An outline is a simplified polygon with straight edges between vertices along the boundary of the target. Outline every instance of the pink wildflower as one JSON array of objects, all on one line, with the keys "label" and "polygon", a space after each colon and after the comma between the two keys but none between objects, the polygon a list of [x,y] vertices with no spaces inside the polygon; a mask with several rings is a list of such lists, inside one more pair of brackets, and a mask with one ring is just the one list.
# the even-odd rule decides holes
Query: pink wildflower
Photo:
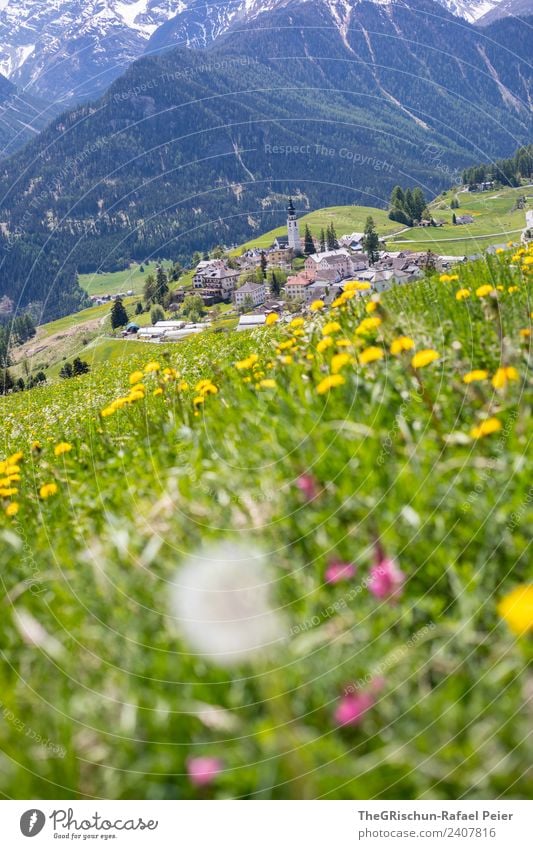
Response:
[{"label": "pink wildflower", "polygon": [[329,564],[325,572],[325,579],[326,583],[334,584],[344,580],[348,580],[354,577],[356,572],[355,566],[351,563],[338,560],[332,560]]},{"label": "pink wildflower", "polygon": [[223,767],[222,761],[216,757],[192,757],[188,759],[186,765],[189,778],[192,784],[197,787],[203,787],[209,785],[221,771]]},{"label": "pink wildflower", "polygon": [[375,561],[370,570],[370,579],[368,585],[370,592],[376,597],[380,599],[394,599],[399,597],[402,593],[405,580],[405,575],[399,568],[393,559],[385,555],[379,544],[377,544]]},{"label": "pink wildflower", "polygon": [[304,497],[305,501],[310,502],[317,498],[319,491],[317,482],[314,476],[308,473],[303,473],[296,479],[296,485]]},{"label": "pink wildflower", "polygon": [[357,725],[362,719],[364,715],[374,704],[374,697],[368,692],[352,693],[341,698],[334,715],[335,721],[340,725]]}]

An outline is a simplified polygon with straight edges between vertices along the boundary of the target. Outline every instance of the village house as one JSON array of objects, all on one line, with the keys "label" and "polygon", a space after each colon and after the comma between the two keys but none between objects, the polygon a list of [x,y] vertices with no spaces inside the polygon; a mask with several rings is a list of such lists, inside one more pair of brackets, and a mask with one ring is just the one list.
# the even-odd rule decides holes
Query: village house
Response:
[{"label": "village house", "polygon": [[337,250],[327,251],[309,255],[305,261],[305,272],[315,280],[319,274],[328,271],[335,271],[339,280],[352,274],[357,270],[367,267],[368,263],[365,256],[365,261],[359,259],[354,262],[350,253],[346,248],[341,248]]},{"label": "village house", "polygon": [[237,308],[242,308],[248,305],[255,307],[264,303],[267,297],[267,287],[263,282],[262,284],[247,282],[234,292],[234,301]]},{"label": "village house", "polygon": [[290,248],[277,248],[275,247],[270,249],[266,252],[266,256],[269,267],[280,267],[285,269],[289,267],[294,256],[294,251]]},{"label": "village house", "polygon": [[293,301],[298,300],[308,301],[307,291],[314,281],[307,274],[303,273],[288,278],[285,288],[285,293],[287,300]]},{"label": "village house", "polygon": [[474,220],[473,216],[472,216],[468,214],[460,216],[456,216],[455,220],[455,224],[460,225],[473,224]]},{"label": "village house", "polygon": [[346,234],[342,236],[338,239],[338,243],[340,248],[345,248],[349,249],[353,251],[360,252],[363,250],[363,245],[364,233],[357,233],[355,232],[351,234]]},{"label": "village house", "polygon": [[233,293],[236,287],[239,276],[239,271],[228,268],[223,260],[213,260],[206,265],[203,261],[197,266],[193,280],[193,285],[195,289],[199,291],[204,301],[216,302],[217,299],[226,301],[230,300]]}]

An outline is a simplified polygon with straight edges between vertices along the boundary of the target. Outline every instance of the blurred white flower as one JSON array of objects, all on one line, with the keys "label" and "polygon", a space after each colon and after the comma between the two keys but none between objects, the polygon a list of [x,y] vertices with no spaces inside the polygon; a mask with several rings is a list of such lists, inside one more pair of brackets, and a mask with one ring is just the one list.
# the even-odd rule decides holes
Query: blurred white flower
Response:
[{"label": "blurred white flower", "polygon": [[184,636],[194,651],[221,665],[231,665],[264,653],[286,634],[282,618],[271,603],[271,576],[264,553],[241,544],[224,543],[203,550],[187,559],[175,578],[172,597],[174,612]]}]

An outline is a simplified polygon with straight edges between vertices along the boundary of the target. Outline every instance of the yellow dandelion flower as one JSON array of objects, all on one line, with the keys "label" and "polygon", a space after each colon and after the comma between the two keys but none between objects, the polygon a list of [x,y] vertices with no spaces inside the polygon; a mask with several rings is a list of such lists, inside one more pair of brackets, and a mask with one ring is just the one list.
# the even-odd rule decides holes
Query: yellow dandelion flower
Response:
[{"label": "yellow dandelion flower", "polygon": [[310,310],[314,312],[318,311],[324,308],[325,304],[324,300],[318,299],[317,299],[312,302],[310,306]]},{"label": "yellow dandelion flower", "polygon": [[508,293],[512,293],[511,294],[519,291],[519,286],[515,285],[511,285],[513,286],[508,287]]},{"label": "yellow dandelion flower", "polygon": [[462,288],[457,291],[455,296],[458,301],[464,300],[469,297],[470,297],[471,291],[470,289],[466,288]]},{"label": "yellow dandelion flower", "polygon": [[344,353],[340,353],[333,356],[331,362],[331,369],[333,374],[337,374],[348,364],[353,360],[348,354]]},{"label": "yellow dandelion flower", "polygon": [[502,254],[504,253],[504,249],[502,248],[497,248],[495,252],[497,254]]},{"label": "yellow dandelion flower", "polygon": [[41,443],[38,441],[34,441],[31,445],[31,450],[33,453],[37,453],[41,451],[42,449]]},{"label": "yellow dandelion flower", "polygon": [[366,291],[371,288],[370,282],[353,280],[351,281],[347,281],[344,285],[344,292]]},{"label": "yellow dandelion flower", "polygon": [[355,331],[356,335],[362,336],[370,334],[379,328],[382,323],[382,319],[377,316],[370,316],[370,317],[363,319],[358,326]]},{"label": "yellow dandelion flower", "polygon": [[58,487],[56,483],[49,483],[41,486],[39,494],[41,499],[45,500],[54,495],[58,493]]},{"label": "yellow dandelion flower", "polygon": [[278,345],[277,350],[278,353],[284,350],[290,349],[296,345],[296,342],[294,338],[289,339],[282,342]]},{"label": "yellow dandelion flower", "polygon": [[57,445],[54,450],[54,455],[57,457],[69,452],[72,450],[72,445],[66,442],[62,442]]},{"label": "yellow dandelion flower", "polygon": [[205,397],[203,396],[198,396],[193,399],[193,404],[195,408],[205,403]]},{"label": "yellow dandelion flower", "polygon": [[520,329],[519,334],[522,338],[529,338],[531,334],[531,329],[529,328],[522,328],[524,329]]},{"label": "yellow dandelion flower", "polygon": [[468,384],[475,382],[483,381],[487,379],[488,375],[488,371],[483,369],[476,369],[466,373],[463,377],[463,383]]},{"label": "yellow dandelion flower", "polygon": [[180,382],[177,386],[178,391],[187,391],[189,388],[189,384],[185,381],[180,381]]},{"label": "yellow dandelion flower", "polygon": [[369,363],[380,360],[384,357],[384,353],[383,349],[375,346],[372,346],[362,351],[359,355],[359,362],[363,365],[369,364]]},{"label": "yellow dandelion flower", "polygon": [[289,325],[292,328],[301,328],[304,324],[304,319],[301,317],[297,317],[293,319],[292,319]]},{"label": "yellow dandelion flower", "polygon": [[217,394],[218,388],[213,384],[211,380],[207,379],[203,379],[196,384],[195,391],[203,395],[212,394]]},{"label": "yellow dandelion flower", "polygon": [[325,337],[329,336],[332,333],[338,332],[341,328],[341,325],[335,321],[327,322],[322,329],[322,335]]},{"label": "yellow dandelion flower", "polygon": [[257,363],[259,359],[258,355],[254,353],[247,358],[234,364],[238,370],[246,370],[250,369]]},{"label": "yellow dandelion flower", "polygon": [[157,387],[154,391],[153,394],[154,396],[158,396],[163,395],[163,390],[161,387]]},{"label": "yellow dandelion flower", "polygon": [[344,348],[351,347],[352,343],[350,339],[346,338],[340,338],[342,339],[337,339],[335,345],[339,348]]},{"label": "yellow dandelion flower", "polygon": [[15,465],[17,465],[19,462],[23,460],[23,452],[19,451],[9,457],[6,462],[8,466]]},{"label": "yellow dandelion flower", "polygon": [[495,389],[501,389],[505,387],[509,381],[516,381],[520,378],[517,369],[513,367],[499,367],[492,378],[492,384]]},{"label": "yellow dandelion flower", "polygon": [[500,420],[494,417],[490,417],[482,421],[479,425],[472,428],[470,432],[471,437],[475,439],[479,439],[497,432],[501,430],[502,426]]},{"label": "yellow dandelion flower", "polygon": [[333,374],[326,377],[317,385],[316,390],[317,394],[322,395],[329,391],[331,389],[339,386],[345,383],[345,380],[343,376],[339,374]]},{"label": "yellow dandelion flower", "polygon": [[159,362],[155,361],[151,361],[145,366],[144,370],[145,374],[148,374],[156,372],[160,370],[160,366]]},{"label": "yellow dandelion flower", "polygon": [[321,353],[333,345],[333,340],[331,336],[326,336],[318,342],[316,348],[319,353]]},{"label": "yellow dandelion flower", "polygon": [[129,383],[132,385],[139,383],[143,380],[144,375],[142,371],[137,370],[130,374],[129,379]]},{"label": "yellow dandelion flower", "polygon": [[405,351],[408,351],[414,348],[414,340],[410,337],[404,336],[400,336],[395,339],[391,342],[390,349],[391,354],[395,356]]},{"label": "yellow dandelion flower", "polygon": [[262,380],[261,380],[259,384],[260,388],[276,388],[276,384],[277,385],[275,380],[271,378],[266,378]]},{"label": "yellow dandelion flower", "polygon": [[434,349],[425,349],[418,352],[412,357],[411,364],[413,368],[417,369],[425,367],[440,358],[440,354]]},{"label": "yellow dandelion flower", "polygon": [[365,311],[369,314],[371,314],[377,310],[378,306],[378,302],[374,300],[370,301],[366,304]]},{"label": "yellow dandelion flower", "polygon": [[19,511],[20,507],[18,503],[16,502],[12,502],[6,507],[5,512],[6,516],[11,517],[12,517],[16,516]]},{"label": "yellow dandelion flower", "polygon": [[281,357],[281,363],[285,365],[289,365],[293,362],[293,358],[289,355],[286,355]]},{"label": "yellow dandelion flower", "polygon": [[492,285],[488,284],[484,284],[476,289],[476,295],[479,297],[485,297],[491,293],[494,289]]},{"label": "yellow dandelion flower", "polygon": [[517,587],[501,599],[497,607],[498,613],[514,634],[520,635],[533,630],[533,585],[528,585],[524,584]]},{"label": "yellow dandelion flower", "polygon": [[265,325],[270,326],[274,324],[279,321],[280,316],[276,313],[270,313],[266,318]]}]

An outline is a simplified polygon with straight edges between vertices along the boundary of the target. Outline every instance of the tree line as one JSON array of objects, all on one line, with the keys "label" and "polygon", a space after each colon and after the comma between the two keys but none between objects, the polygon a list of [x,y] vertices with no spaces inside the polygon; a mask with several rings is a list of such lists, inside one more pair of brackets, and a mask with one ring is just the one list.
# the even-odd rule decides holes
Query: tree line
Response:
[{"label": "tree line", "polygon": [[462,181],[464,185],[474,186],[483,182],[496,182],[506,186],[515,187],[520,186],[522,180],[530,180],[533,176],[533,143],[519,148],[514,155],[508,158],[499,159],[492,162],[484,163],[464,169],[462,173]]}]

